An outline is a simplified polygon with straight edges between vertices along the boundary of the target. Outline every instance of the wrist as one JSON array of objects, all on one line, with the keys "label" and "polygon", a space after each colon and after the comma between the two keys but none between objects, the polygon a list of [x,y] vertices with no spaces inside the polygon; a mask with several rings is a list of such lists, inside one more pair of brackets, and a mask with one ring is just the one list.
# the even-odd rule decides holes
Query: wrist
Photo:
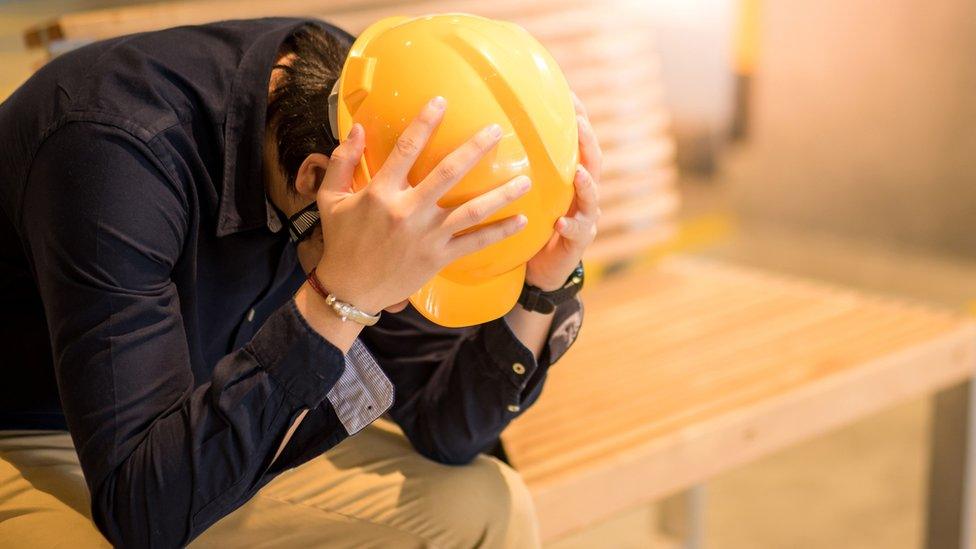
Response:
[{"label": "wrist", "polygon": [[363,325],[353,322],[343,322],[316,292],[305,282],[299,289],[294,296],[295,303],[297,308],[311,328],[324,338],[341,350],[343,354],[347,353],[363,328]]},{"label": "wrist", "polygon": [[546,342],[546,337],[551,328],[555,310],[548,313],[529,310],[518,304],[502,318],[517,339],[528,349],[532,352],[534,358],[538,359]]},{"label": "wrist", "polygon": [[525,284],[539,289],[545,292],[552,292],[561,289],[575,273],[575,265],[570,270],[561,275],[542,277],[536,273],[526,272]]},{"label": "wrist", "polygon": [[511,310],[509,314],[514,314],[521,315],[533,318],[551,317],[555,314],[556,310],[555,308],[547,312],[544,312],[537,310],[527,308],[525,304],[518,302],[515,307]]},{"label": "wrist", "polygon": [[350,304],[364,312],[375,316],[387,306],[372,292],[366,290],[359,286],[348,282],[350,277],[340,277],[333,269],[325,268],[321,264],[315,268],[315,275],[325,290],[339,300]]},{"label": "wrist", "polygon": [[543,286],[537,286],[531,278],[527,277],[517,301],[525,310],[547,313],[551,313],[562,303],[574,297],[582,287],[584,275],[582,262],[579,262],[569,276],[557,286],[550,284]]},{"label": "wrist", "polygon": [[545,292],[551,292],[559,289],[563,286],[564,282],[562,280],[558,282],[544,281],[537,281],[526,278],[525,284],[538,288]]}]

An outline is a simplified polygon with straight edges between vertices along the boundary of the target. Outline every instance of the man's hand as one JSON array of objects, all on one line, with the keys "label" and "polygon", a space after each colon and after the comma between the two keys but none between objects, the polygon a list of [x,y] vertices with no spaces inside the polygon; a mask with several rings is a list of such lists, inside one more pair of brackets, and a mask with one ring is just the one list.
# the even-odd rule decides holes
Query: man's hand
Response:
[{"label": "man's hand", "polygon": [[[516,200],[531,188],[529,177],[520,176],[454,207],[444,208],[437,201],[495,147],[502,135],[502,128],[496,124],[487,126],[449,154],[421,181],[413,187],[408,180],[408,174],[443,118],[447,103],[438,96],[427,103],[399,137],[393,150],[366,187],[353,191],[353,174],[365,149],[365,130],[355,123],[348,138],[339,145],[330,158],[318,153],[309,154],[298,171],[295,185],[301,195],[316,197],[323,227],[321,255],[317,262],[317,276],[324,287],[338,298],[370,313],[389,308],[403,308],[405,300],[448,264],[461,257],[480,250],[517,232],[525,227],[526,217],[520,214],[475,227],[495,212]],[[305,283],[295,295],[298,308],[314,329],[345,351],[358,334],[358,327],[339,322],[321,299],[313,295]]]},{"label": "man's hand", "polygon": [[[527,262],[526,282],[545,291],[552,291],[561,287],[578,264],[586,247],[592,242],[596,234],[596,225],[600,214],[597,184],[601,171],[602,153],[584,108],[578,97],[573,94],[579,131],[580,163],[574,182],[575,195],[569,211],[557,220],[555,227],[556,232],[544,248]],[[538,358],[546,342],[546,337],[551,326],[553,313],[546,314],[531,312],[520,306],[515,306],[504,318],[518,339]]]},{"label": "man's hand", "polygon": [[597,222],[600,216],[598,185],[602,161],[602,152],[583,105],[577,96],[573,94],[579,131],[580,164],[574,180],[575,196],[568,213],[557,220],[555,226],[556,232],[545,246],[527,264],[526,282],[545,291],[551,291],[561,287],[579,262],[584,251],[594,239],[597,232]]},{"label": "man's hand", "polygon": [[408,181],[408,174],[443,118],[446,102],[439,97],[430,101],[399,137],[393,151],[363,189],[352,192],[353,172],[362,157],[365,145],[365,133],[360,125],[354,125],[349,138],[336,149],[316,195],[324,228],[323,254],[318,269],[323,283],[340,298],[371,312],[399,303],[418,290],[439,271],[458,258],[480,250],[521,230],[526,223],[523,215],[512,216],[469,230],[529,190],[530,180],[521,175],[456,207],[444,208],[437,201],[480,161],[499,141],[503,132],[498,124],[489,125],[445,157],[424,179],[413,187]]}]

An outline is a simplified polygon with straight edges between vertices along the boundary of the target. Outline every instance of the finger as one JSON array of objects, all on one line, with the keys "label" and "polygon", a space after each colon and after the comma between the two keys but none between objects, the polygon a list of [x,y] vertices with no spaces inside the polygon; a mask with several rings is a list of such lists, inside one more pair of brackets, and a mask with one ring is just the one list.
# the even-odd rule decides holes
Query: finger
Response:
[{"label": "finger", "polygon": [[438,200],[479,162],[498,142],[502,134],[502,128],[497,124],[491,124],[477,133],[457,149],[448,154],[415,189],[418,194],[419,199],[428,204],[434,203]]},{"label": "finger", "polygon": [[424,148],[433,132],[442,119],[446,106],[446,100],[439,96],[430,100],[421,110],[417,117],[412,121],[398,138],[391,153],[382,166],[378,173],[385,173],[391,176],[392,180],[401,182],[405,189],[408,184],[405,179],[408,173]]},{"label": "finger", "polygon": [[575,92],[571,92],[572,97],[575,111],[578,116],[582,116],[588,119],[588,114],[585,106],[581,100]]},{"label": "finger", "polygon": [[599,215],[599,193],[598,188],[590,173],[583,165],[577,166],[577,171],[574,182],[578,212],[591,219],[596,219]]},{"label": "finger", "polygon": [[592,174],[598,178],[602,168],[602,151],[593,128],[588,119],[584,116],[577,116],[579,145],[580,151],[580,161],[587,169]]},{"label": "finger", "polygon": [[450,233],[455,233],[466,229],[479,223],[501,208],[516,200],[527,192],[531,186],[531,180],[526,176],[519,176],[500,186],[476,197],[450,210],[443,225]]},{"label": "finger", "polygon": [[328,166],[319,191],[345,192],[350,191],[354,172],[362,157],[365,144],[365,131],[359,123],[353,125],[346,140],[337,147],[329,158]]},{"label": "finger", "polygon": [[588,219],[576,217],[560,217],[557,221],[555,227],[557,232],[566,239],[581,244],[589,244],[594,238],[596,234],[596,224],[592,221]]},{"label": "finger", "polygon": [[480,250],[520,231],[528,221],[524,215],[519,214],[492,223],[477,229],[452,238],[447,245],[447,250],[450,257],[457,258]]}]

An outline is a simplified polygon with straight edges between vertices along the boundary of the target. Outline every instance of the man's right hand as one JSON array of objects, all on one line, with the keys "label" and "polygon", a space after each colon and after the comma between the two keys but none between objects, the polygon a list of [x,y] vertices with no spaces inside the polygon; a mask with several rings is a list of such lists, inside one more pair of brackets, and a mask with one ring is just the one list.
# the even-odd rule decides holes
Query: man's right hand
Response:
[{"label": "man's right hand", "polygon": [[526,222],[524,215],[511,216],[457,236],[524,194],[530,187],[529,177],[520,176],[456,207],[443,209],[436,202],[466,174],[496,145],[501,136],[501,127],[494,124],[485,128],[447,156],[415,187],[408,182],[407,175],[443,117],[446,106],[444,99],[438,97],[428,102],[399,138],[391,154],[365,187],[357,192],[352,191],[353,173],[363,154],[366,134],[359,124],[354,125],[347,139],[333,152],[317,197],[323,228],[323,252],[317,272],[325,288],[339,298],[371,313],[403,302],[439,271],[456,259],[484,248],[519,231]]}]

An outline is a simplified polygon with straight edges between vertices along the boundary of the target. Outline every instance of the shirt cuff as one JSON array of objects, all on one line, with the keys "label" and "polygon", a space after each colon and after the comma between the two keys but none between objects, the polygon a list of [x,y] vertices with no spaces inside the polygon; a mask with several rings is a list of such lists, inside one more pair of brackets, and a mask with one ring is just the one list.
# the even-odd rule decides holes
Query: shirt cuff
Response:
[{"label": "shirt cuff", "polygon": [[583,321],[584,306],[581,298],[578,294],[571,299],[558,305],[554,314],[546,345],[542,355],[550,366],[558,361],[573,344],[577,337]]},{"label": "shirt cuff", "polygon": [[485,347],[485,351],[500,368],[504,375],[518,388],[524,389],[527,382],[540,367],[547,368],[559,360],[576,340],[582,323],[583,308],[582,299],[578,295],[558,305],[554,313],[544,346],[537,361],[534,355],[516,336],[503,316],[481,326],[481,337]]},{"label": "shirt cuff", "polygon": [[281,385],[290,397],[307,408],[315,408],[324,399],[343,373],[345,361],[341,350],[323,337],[310,326],[298,310],[293,297],[272,314],[244,348],[255,358],[260,367],[266,371],[272,379]]},{"label": "shirt cuff", "polygon": [[357,338],[353,343],[349,352],[345,357],[345,368],[341,376],[329,392],[327,396],[344,428],[351,437],[371,423],[392,406],[394,399],[394,390],[393,385],[362,342]]}]

